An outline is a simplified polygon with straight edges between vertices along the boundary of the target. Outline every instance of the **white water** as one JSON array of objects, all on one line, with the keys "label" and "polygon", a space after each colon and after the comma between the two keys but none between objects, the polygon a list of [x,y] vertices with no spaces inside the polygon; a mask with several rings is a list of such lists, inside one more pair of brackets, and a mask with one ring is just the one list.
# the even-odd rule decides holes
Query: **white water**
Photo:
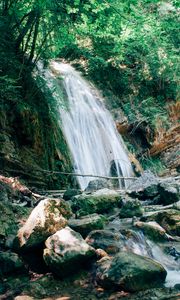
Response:
[{"label": "white water", "polygon": [[[131,165],[122,139],[117,131],[113,120],[110,114],[104,105],[102,100],[99,96],[97,91],[84,80],[70,65],[56,62],[55,61],[51,63],[51,70],[57,75],[63,76],[63,84],[68,97],[68,106],[62,110],[62,102],[59,103],[59,109],[60,117],[62,121],[63,131],[70,149],[74,162],[74,169],[77,174],[107,176],[111,175],[110,172],[111,164],[114,160],[117,172],[117,176],[121,176],[128,177],[133,175]],[[78,177],[79,183],[82,189],[86,188],[90,180],[96,179],[97,178],[82,177]],[[119,180],[120,187],[128,185],[129,181],[127,180]]]}]

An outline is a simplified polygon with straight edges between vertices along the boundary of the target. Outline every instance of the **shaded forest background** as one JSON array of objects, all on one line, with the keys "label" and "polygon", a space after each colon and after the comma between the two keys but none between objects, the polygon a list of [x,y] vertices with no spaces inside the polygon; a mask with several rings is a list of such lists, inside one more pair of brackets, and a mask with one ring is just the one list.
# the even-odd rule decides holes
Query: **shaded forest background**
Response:
[{"label": "shaded forest background", "polygon": [[[158,172],[164,168],[165,163],[169,164],[169,156],[162,162],[159,158],[162,150],[167,150],[170,146],[178,144],[177,138],[179,130],[178,120],[179,116],[178,87],[178,58],[179,36],[178,24],[179,18],[179,11],[178,1],[135,0],[131,1],[107,0],[65,0],[36,0],[32,1],[22,0],[0,0],[0,52],[1,56],[0,65],[0,167],[8,174],[21,174],[33,184],[45,185],[54,186],[67,184],[67,178],[46,175],[40,172],[41,168],[51,170],[70,171],[72,167],[66,144],[56,125],[56,119],[43,95],[34,82],[32,76],[32,72],[38,60],[43,60],[44,64],[48,64],[49,59],[60,58],[70,62],[86,76],[98,86],[107,100],[109,108],[113,111],[119,127],[119,131],[124,134],[129,149],[138,156],[143,166],[149,167]],[[123,123],[118,120],[118,110],[122,110],[126,117]],[[177,148],[174,149],[175,161],[173,167],[178,171]]]}]

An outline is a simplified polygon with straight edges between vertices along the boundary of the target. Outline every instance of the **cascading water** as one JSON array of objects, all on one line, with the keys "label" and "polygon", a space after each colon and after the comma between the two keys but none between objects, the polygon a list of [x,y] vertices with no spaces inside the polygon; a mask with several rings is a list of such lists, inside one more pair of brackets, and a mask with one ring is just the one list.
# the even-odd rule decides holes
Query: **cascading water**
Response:
[{"label": "cascading water", "polygon": [[[68,99],[68,104],[66,108],[62,108],[62,103],[59,103],[59,111],[62,122],[62,127],[74,161],[74,169],[77,174],[108,176],[112,174],[111,169],[118,176],[129,177],[133,175],[132,168],[122,139],[117,131],[113,120],[110,114],[104,106],[102,100],[98,95],[97,91],[88,84],[70,65],[53,61],[51,64],[52,75],[50,76],[58,77],[58,75],[63,76],[63,83]],[[85,189],[92,178],[86,177],[78,177],[79,183],[82,189]],[[120,187],[126,187],[128,184],[128,180],[119,180]]]}]

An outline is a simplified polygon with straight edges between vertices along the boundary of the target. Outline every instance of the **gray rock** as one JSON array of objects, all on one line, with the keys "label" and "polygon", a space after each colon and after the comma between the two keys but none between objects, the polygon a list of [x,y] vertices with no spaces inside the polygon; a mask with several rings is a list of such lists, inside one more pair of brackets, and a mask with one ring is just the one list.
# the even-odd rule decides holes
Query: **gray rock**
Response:
[{"label": "gray rock", "polygon": [[111,184],[105,179],[98,179],[90,181],[86,189],[85,188],[85,192],[92,192],[105,188],[110,188],[111,186]]},{"label": "gray rock", "polygon": [[140,291],[138,290],[143,290],[160,285],[164,282],[166,277],[167,273],[163,266],[155,261],[149,258],[145,257],[129,252],[121,252],[116,255],[113,259],[106,257],[102,258],[98,263],[98,266],[96,275],[96,279],[99,284],[106,288],[120,288],[126,291],[133,292]]},{"label": "gray rock", "polygon": [[70,219],[68,223],[69,226],[74,230],[78,232],[84,237],[86,237],[88,233],[94,230],[99,229],[103,229],[106,221],[106,219],[104,216],[96,214],[92,214],[90,215],[84,216],[79,219]]},{"label": "gray rock", "polygon": [[118,252],[123,249],[124,249],[124,237],[119,233],[113,233],[112,231],[108,230],[94,230],[87,236],[86,241],[87,243],[96,249],[101,249],[105,250],[108,254],[114,254]]},{"label": "gray rock", "polygon": [[66,227],[58,231],[53,235],[47,239],[46,244],[45,242],[46,247],[44,251],[44,260],[46,264],[51,270],[55,274],[60,277],[66,276],[78,271],[78,270],[82,268],[84,263],[92,260],[96,256],[95,251],[92,247],[87,244],[80,234],[74,231],[70,227]]},{"label": "gray rock", "polygon": [[151,171],[147,170],[148,171],[144,171],[142,175],[134,182],[129,186],[129,190],[133,192],[133,191],[135,192],[144,190],[144,189],[149,187],[153,185],[157,185],[159,182],[159,178],[152,173]]}]

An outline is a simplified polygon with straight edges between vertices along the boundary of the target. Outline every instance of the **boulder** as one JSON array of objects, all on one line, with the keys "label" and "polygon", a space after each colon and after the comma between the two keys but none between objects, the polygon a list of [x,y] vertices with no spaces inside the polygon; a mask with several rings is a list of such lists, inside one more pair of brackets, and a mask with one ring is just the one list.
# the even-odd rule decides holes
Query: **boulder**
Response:
[{"label": "boulder", "polygon": [[63,197],[63,199],[67,201],[72,199],[70,198],[74,198],[73,197],[82,193],[80,190],[76,189],[67,189],[64,194]]},{"label": "boulder", "polygon": [[149,258],[145,257],[129,252],[121,252],[116,255],[113,259],[108,257],[104,257],[98,262],[98,266],[96,275],[96,279],[99,284],[105,288],[119,288],[125,291],[134,292],[147,289],[153,287],[155,287],[163,283],[166,277],[167,273],[163,266],[155,261]]},{"label": "boulder", "polygon": [[158,187],[158,191],[160,195],[160,202],[158,203],[165,205],[171,204],[179,201],[180,199],[180,195],[179,186],[175,181],[171,180],[166,180],[159,183]]},{"label": "boulder", "polygon": [[14,247],[18,250],[22,249],[23,250],[31,248],[40,246],[48,237],[67,225],[67,220],[71,215],[71,211],[69,206],[64,200],[60,199],[45,199],[40,202],[33,210],[30,215],[25,224],[22,228],[20,228],[14,242]]},{"label": "boulder", "polygon": [[109,187],[108,188],[112,187],[111,186],[111,184],[105,179],[96,179],[91,181],[90,181],[86,189],[85,188],[85,192],[92,192],[102,189]]},{"label": "boulder", "polygon": [[143,215],[144,210],[142,206],[140,201],[135,199],[129,199],[124,201],[121,210],[120,208],[120,212],[119,216],[122,218],[130,218],[135,217],[133,216],[139,217]]},{"label": "boulder", "polygon": [[84,237],[86,237],[88,233],[94,230],[99,229],[103,229],[106,221],[106,218],[102,215],[95,214],[91,214],[91,215],[84,216],[79,219],[70,219],[68,223],[69,227],[78,232]]},{"label": "boulder", "polygon": [[142,218],[142,221],[155,221],[159,224],[165,229],[167,233],[173,235],[180,236],[180,211],[175,209],[168,209],[162,211],[156,212],[148,216]]},{"label": "boulder", "polygon": [[0,252],[0,276],[6,275],[9,274],[11,275],[15,273],[24,272],[26,271],[24,264],[21,259],[20,259],[16,253],[10,252]]},{"label": "boulder", "polygon": [[[137,197],[138,195],[142,195],[143,191],[146,189],[151,187],[152,186],[156,186],[159,182],[159,178],[153,174],[150,170],[147,170],[142,173],[142,174],[137,180],[132,182],[132,183],[129,187],[130,193],[134,193],[134,196]],[[139,193],[141,194],[138,194]]]},{"label": "boulder", "polygon": [[119,233],[113,233],[112,231],[108,230],[94,230],[87,236],[86,241],[87,243],[96,249],[102,249],[108,253],[109,254],[114,254],[118,252],[124,248],[124,242],[125,238]]},{"label": "boulder", "polygon": [[164,211],[157,213],[156,217],[156,221],[170,234],[180,236],[180,211],[178,210],[169,209],[169,210]]},{"label": "boulder", "polygon": [[164,228],[161,227],[158,223],[154,221],[148,222],[147,223],[138,221],[134,225],[143,231],[144,234],[149,238],[154,241],[161,241],[168,240],[168,237]]},{"label": "boulder", "polygon": [[63,277],[71,274],[82,268],[83,264],[87,262],[92,260],[96,255],[95,251],[92,247],[87,244],[80,234],[74,231],[70,227],[66,227],[58,231],[53,235],[49,237],[45,243],[46,247],[44,251],[44,260],[46,264],[50,269],[54,273],[58,276],[62,278]]},{"label": "boulder", "polygon": [[107,213],[115,207],[120,207],[122,203],[121,197],[118,192],[117,192],[113,190],[104,189],[98,191],[91,194],[84,194],[77,196],[75,196],[72,200],[72,206],[71,206],[73,211],[77,216],[81,216],[89,214],[98,213]]}]

